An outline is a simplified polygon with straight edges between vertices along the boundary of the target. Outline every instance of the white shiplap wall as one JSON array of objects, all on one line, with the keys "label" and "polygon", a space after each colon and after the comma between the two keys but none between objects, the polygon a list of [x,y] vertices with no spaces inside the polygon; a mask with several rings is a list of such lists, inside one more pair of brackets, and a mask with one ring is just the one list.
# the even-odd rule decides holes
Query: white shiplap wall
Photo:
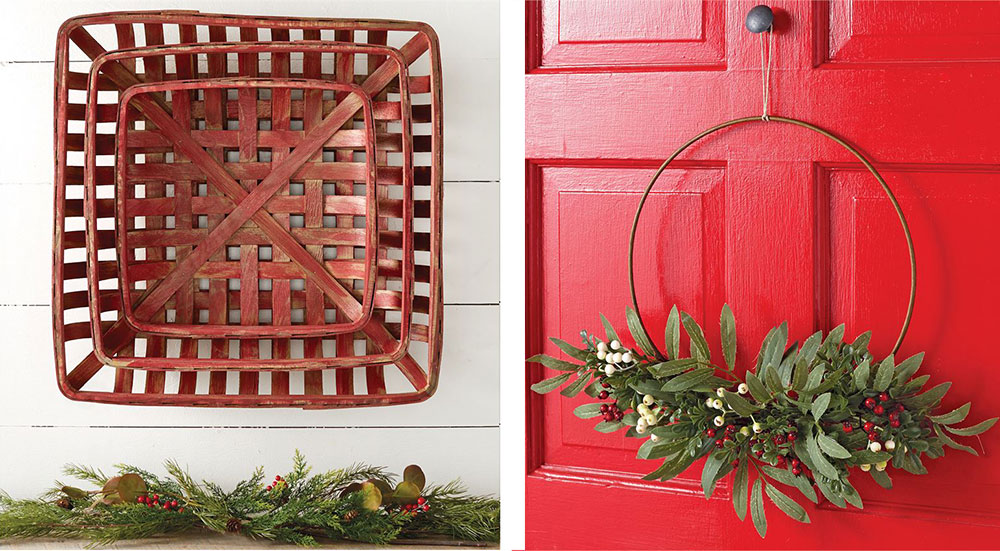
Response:
[{"label": "white shiplap wall", "polygon": [[[190,466],[195,475],[231,484],[261,464],[270,473],[287,470],[294,449],[301,449],[317,467],[338,466],[359,461],[385,465],[398,471],[409,462],[421,463],[431,480],[461,477],[474,492],[499,492],[499,323],[498,2],[347,1],[70,1],[6,3],[0,26],[0,162],[0,487],[16,497],[30,497],[47,488],[67,461],[106,467],[121,461],[155,466],[170,457]],[[445,177],[444,238],[445,325],[441,383],[436,395],[424,403],[386,408],[322,411],[171,408],[145,408],[71,402],[60,395],[55,383],[51,341],[50,276],[52,201],[52,102],[54,41],[59,24],[73,15],[111,10],[180,8],[225,13],[409,19],[429,22],[439,34],[442,52],[445,125]]]}]

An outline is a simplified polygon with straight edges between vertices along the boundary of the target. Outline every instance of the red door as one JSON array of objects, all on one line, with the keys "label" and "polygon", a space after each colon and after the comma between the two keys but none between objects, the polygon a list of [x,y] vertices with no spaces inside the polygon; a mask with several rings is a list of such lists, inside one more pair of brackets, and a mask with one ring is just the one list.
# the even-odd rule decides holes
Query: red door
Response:
[{"label": "red door", "polygon": [[[996,349],[1000,213],[1000,2],[871,2],[778,2],[770,112],[816,123],[847,139],[873,159],[899,198],[913,231],[919,272],[915,318],[898,357],[926,351],[923,369],[937,381],[955,383],[941,407],[946,411],[972,400],[977,421],[1000,411],[1000,363]],[[625,307],[629,303],[626,256],[628,231],[642,188],[664,157],[695,133],[727,119],[761,114],[760,41],[743,28],[744,17],[756,1],[549,0],[529,4],[526,104],[528,198],[528,352],[561,355],[545,336],[577,341],[581,328],[599,332],[601,311],[625,334]],[[909,287],[906,246],[894,212],[871,175],[843,150],[802,128],[761,123],[728,129],[697,144],[662,176],[646,206],[637,240],[637,286],[646,325],[661,347],[666,316],[672,303],[693,314],[717,344],[719,311],[727,302],[736,314],[741,359],[753,358],[768,329],[788,319],[792,340],[845,323],[849,337],[873,329],[872,353],[882,358],[891,350],[903,319]],[[725,480],[709,501],[701,494],[699,463],[667,484],[639,480],[659,464],[634,458],[639,441],[593,431],[593,421],[574,418],[572,409],[589,398],[528,394],[527,543],[529,548],[803,548],[997,547],[1000,543],[1000,430],[982,435],[983,458],[949,450],[945,458],[927,462],[928,476],[892,471],[895,489],[883,490],[866,477],[853,477],[866,506],[861,510],[805,502],[812,525],[798,524],[767,503],[768,539],[759,539],[750,520],[738,521]],[[531,363],[528,383],[553,375]]]}]

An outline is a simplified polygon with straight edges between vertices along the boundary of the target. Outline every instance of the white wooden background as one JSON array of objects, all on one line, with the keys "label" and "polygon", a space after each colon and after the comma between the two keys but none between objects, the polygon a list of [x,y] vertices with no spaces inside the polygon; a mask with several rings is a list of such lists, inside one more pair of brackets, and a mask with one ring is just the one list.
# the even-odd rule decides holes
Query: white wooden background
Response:
[{"label": "white wooden background", "polygon": [[[64,0],[5,2],[0,25],[0,217],[0,488],[17,497],[31,497],[48,487],[67,461],[109,467],[118,461],[154,466],[171,457],[190,467],[194,475],[232,484],[262,464],[268,473],[285,472],[297,447],[318,467],[369,461],[399,471],[408,463],[420,463],[432,481],[461,477],[474,492],[499,493],[499,192],[498,143],[499,71],[498,1],[245,1],[98,1]],[[386,408],[326,411],[176,408],[149,408],[72,402],[58,392],[54,374],[50,302],[52,203],[53,56],[57,26],[72,15],[113,10],[193,8],[208,12],[423,20],[433,26],[441,39],[445,125],[444,282],[445,324],[441,382],[436,395],[424,403]]]}]

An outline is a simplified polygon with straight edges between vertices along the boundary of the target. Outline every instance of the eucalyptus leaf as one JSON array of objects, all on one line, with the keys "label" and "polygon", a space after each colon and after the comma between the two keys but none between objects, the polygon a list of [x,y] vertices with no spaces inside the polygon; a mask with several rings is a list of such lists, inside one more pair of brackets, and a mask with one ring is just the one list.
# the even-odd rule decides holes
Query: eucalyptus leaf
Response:
[{"label": "eucalyptus leaf", "polygon": [[681,321],[689,337],[692,351],[692,356],[706,360],[710,360],[710,353],[708,344],[701,328],[693,318],[685,312],[681,312]]},{"label": "eucalyptus leaf", "polygon": [[720,318],[722,347],[724,358],[727,364],[731,369],[735,369],[735,362],[737,343],[737,339],[734,315],[728,304],[724,304]]},{"label": "eucalyptus leaf", "polygon": [[652,357],[658,357],[659,355],[657,350],[647,334],[636,311],[630,307],[626,309],[626,319],[628,327],[632,335],[633,339],[645,355]]},{"label": "eucalyptus leaf", "polygon": [[750,503],[751,516],[755,527],[760,537],[763,538],[766,536],[767,526],[767,522],[764,509],[762,490],[762,479],[758,477],[755,481],[751,492]]},{"label": "eucalyptus leaf", "polygon": [[817,397],[813,402],[811,406],[811,411],[815,420],[819,421],[829,406],[831,399],[831,393],[826,393]]},{"label": "eucalyptus leaf", "polygon": [[706,460],[702,471],[701,484],[706,498],[710,498],[714,491],[719,471],[726,462],[725,455],[721,454],[710,454]]},{"label": "eucalyptus leaf", "polygon": [[950,388],[951,382],[946,382],[940,384],[921,394],[911,398],[903,399],[902,402],[907,408],[914,409],[920,409],[935,406],[940,401]]},{"label": "eucalyptus leaf", "polygon": [[563,373],[563,374],[541,381],[530,386],[530,388],[537,393],[544,394],[555,390],[568,380],[572,373]]},{"label": "eucalyptus leaf", "polygon": [[877,369],[873,386],[875,391],[882,392],[887,389],[893,378],[894,366],[894,359],[893,355],[890,355],[882,361]]},{"label": "eucalyptus leaf", "polygon": [[600,410],[603,404],[599,402],[593,402],[581,405],[575,408],[573,412],[575,416],[582,419],[586,419],[600,416],[602,414]]},{"label": "eucalyptus leaf", "polygon": [[870,364],[869,360],[865,359],[855,369],[853,373],[853,380],[855,388],[860,391],[866,390],[868,387],[868,381],[870,377]]},{"label": "eucalyptus leaf", "polygon": [[580,377],[561,391],[560,394],[569,397],[574,397],[580,393],[591,381],[591,377],[588,375],[580,376]]},{"label": "eucalyptus leaf", "polygon": [[771,400],[771,395],[765,387],[754,373],[748,372],[746,375],[746,383],[748,386],[750,392],[754,399],[761,403],[766,403]]},{"label": "eucalyptus leaf", "polygon": [[617,334],[612,325],[603,314],[600,314],[600,318],[603,326],[605,330],[607,341],[610,342],[616,340],[620,340]]},{"label": "eucalyptus leaf", "polygon": [[816,479],[816,484],[820,491],[828,501],[840,508],[846,508],[846,501],[843,495],[834,490],[829,481],[825,477],[817,476]]},{"label": "eucalyptus leaf", "polygon": [[575,359],[586,362],[590,353],[587,350],[578,348],[561,339],[555,338],[550,338],[550,341],[563,351],[563,352]]},{"label": "eucalyptus leaf", "polygon": [[935,425],[934,429],[938,437],[943,443],[949,447],[969,453],[975,456],[979,455],[976,450],[968,446],[960,444],[955,441],[946,434],[945,433],[941,425]]},{"label": "eucalyptus leaf", "polygon": [[705,367],[707,368],[697,368],[677,376],[667,381],[661,389],[665,392],[676,392],[686,390],[695,386],[713,375],[714,369]]},{"label": "eucalyptus leaf", "polygon": [[578,371],[584,366],[552,357],[544,354],[538,354],[527,359],[526,361],[539,363],[551,369],[563,371]]},{"label": "eucalyptus leaf", "polygon": [[602,421],[595,426],[594,430],[604,433],[612,433],[617,431],[628,426],[624,423],[620,421]]},{"label": "eucalyptus leaf", "polygon": [[808,453],[817,471],[828,478],[833,479],[839,479],[839,473],[835,467],[824,457],[811,430],[807,432],[806,446]]},{"label": "eucalyptus leaf", "polygon": [[970,410],[971,402],[967,402],[962,406],[945,414],[928,417],[934,422],[944,425],[949,425],[962,422],[967,416]]},{"label": "eucalyptus leaf", "polygon": [[802,360],[804,359],[807,365],[811,365],[814,360],[822,342],[822,332],[816,332],[808,338],[806,340],[802,345],[799,352],[799,359]]},{"label": "eucalyptus leaf", "polygon": [[669,312],[665,330],[665,343],[668,359],[679,359],[680,341],[680,322],[679,313],[675,304]]},{"label": "eucalyptus leaf", "polygon": [[955,428],[948,426],[945,427],[947,431],[960,436],[973,436],[984,432],[993,426],[999,418],[995,417],[983,421],[973,426],[962,428]]},{"label": "eucalyptus leaf", "polygon": [[724,395],[724,399],[729,406],[739,415],[743,417],[748,417],[760,409],[759,407],[755,406],[738,394],[727,391],[723,391]]},{"label": "eucalyptus leaf", "polygon": [[734,476],[733,483],[733,490],[732,495],[734,508],[739,519],[743,521],[745,518],[747,507],[749,479],[748,476],[748,459],[743,459],[740,463]]},{"label": "eucalyptus leaf", "polygon": [[881,486],[886,489],[892,489],[892,483],[891,479],[887,473],[883,471],[879,471],[876,469],[871,469],[869,472],[872,478]]},{"label": "eucalyptus leaf", "polygon": [[699,364],[698,360],[691,358],[669,360],[648,366],[649,372],[655,377],[660,379],[681,373]]},{"label": "eucalyptus leaf", "polygon": [[897,384],[902,384],[909,380],[916,372],[919,368],[924,357],[924,352],[920,352],[898,364],[896,367],[896,371],[895,380]]},{"label": "eucalyptus leaf", "polygon": [[820,449],[827,455],[833,458],[840,459],[846,459],[851,457],[851,453],[837,442],[836,440],[824,434],[820,433],[817,436],[817,443]]},{"label": "eucalyptus leaf", "polygon": [[773,485],[768,484],[765,489],[768,496],[771,500],[780,510],[793,519],[803,523],[810,523],[810,520],[805,510],[796,502]]}]

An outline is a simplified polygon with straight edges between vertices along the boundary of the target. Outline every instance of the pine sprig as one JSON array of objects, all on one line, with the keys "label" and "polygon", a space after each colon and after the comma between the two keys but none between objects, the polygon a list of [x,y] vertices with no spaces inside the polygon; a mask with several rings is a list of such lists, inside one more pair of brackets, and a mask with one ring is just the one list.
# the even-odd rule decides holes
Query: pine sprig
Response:
[{"label": "pine sprig", "polygon": [[[384,468],[358,464],[313,475],[304,457],[296,451],[291,471],[265,488],[262,468],[229,490],[209,481],[198,482],[174,460],[166,462],[166,478],[132,465],[116,465],[118,475],[137,475],[145,482],[147,495],[129,503],[101,501],[106,492],[80,490],[61,486],[37,500],[16,500],[0,492],[0,538],[77,538],[90,540],[92,545],[108,545],[121,540],[147,538],[201,528],[219,532],[236,532],[245,536],[307,546],[317,544],[317,537],[385,545],[402,536],[413,538],[441,535],[475,541],[499,541],[499,502],[491,498],[469,495],[458,483],[428,487],[421,498],[428,509],[418,513],[389,502],[372,510],[363,493],[355,490],[351,485],[374,480],[390,485],[397,479]],[[64,472],[101,488],[112,479],[101,471],[72,464]],[[167,503],[178,502],[174,507],[153,506],[144,498],[155,495]]]},{"label": "pine sprig", "polygon": [[[601,315],[606,334],[605,339],[583,332],[582,348],[556,338],[551,341],[577,363],[541,354],[528,359],[562,373],[531,386],[538,394],[557,391],[570,398],[582,392],[601,401],[581,405],[573,411],[578,418],[604,418],[594,429],[604,433],[626,430],[626,436],[649,438],[638,450],[638,458],[664,461],[646,480],[669,480],[703,457],[702,487],[709,498],[720,480],[733,473],[733,506],[742,521],[748,504],[755,527],[762,538],[767,527],[763,504],[764,496],[791,518],[808,524],[808,513],[784,491],[791,488],[816,503],[818,491],[834,505],[862,507],[862,500],[849,479],[858,470],[869,473],[883,487],[892,488],[889,466],[915,474],[927,474],[922,458],[943,457],[945,446],[977,455],[977,451],[954,438],[976,436],[995,425],[996,417],[957,429],[968,415],[970,403],[947,413],[936,411],[951,383],[924,389],[930,376],[915,377],[924,354],[899,361],[892,355],[877,361],[868,349],[870,331],[847,343],[843,324],[824,335],[819,331],[801,343],[789,343],[787,322],[769,331],[753,366],[742,379],[735,371],[737,341],[734,316],[726,305],[720,318],[724,364],[713,362],[704,332],[691,316],[673,307],[666,322],[666,357],[659,353],[633,310],[626,310],[627,323],[638,349],[625,348],[611,324]],[[680,350],[681,327],[690,339],[690,356]]]}]

